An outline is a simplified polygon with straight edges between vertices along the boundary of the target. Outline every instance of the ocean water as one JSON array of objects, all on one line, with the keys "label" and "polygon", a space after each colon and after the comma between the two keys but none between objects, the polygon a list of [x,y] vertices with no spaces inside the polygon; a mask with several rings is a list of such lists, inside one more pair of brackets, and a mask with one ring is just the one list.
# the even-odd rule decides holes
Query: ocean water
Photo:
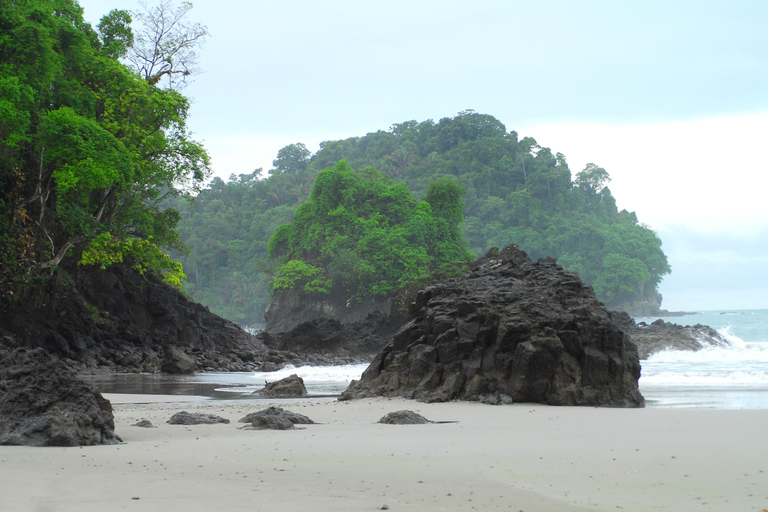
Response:
[{"label": "ocean water", "polygon": [[[698,323],[712,327],[732,343],[729,347],[705,348],[697,352],[668,350],[654,354],[641,362],[642,372],[639,385],[648,407],[689,408],[689,407],[727,409],[737,408],[750,409],[768,409],[768,309],[753,310],[736,310],[706,311],[678,317],[662,317],[663,321],[684,325],[693,325]],[[649,323],[660,317],[635,319]]]},{"label": "ocean water", "polygon": [[[663,317],[665,321],[682,325],[704,324],[716,329],[732,343],[729,347],[706,348],[696,352],[686,351],[663,351],[641,361],[642,373],[639,383],[640,391],[646,399],[646,406],[667,408],[768,409],[768,309],[757,310],[709,311],[678,317]],[[83,377],[103,392],[191,395],[220,399],[249,399],[253,391],[263,388],[265,383],[282,379],[294,373],[303,378],[310,395],[315,397],[339,395],[353,379],[359,379],[367,364],[340,366],[315,366],[287,367],[275,372],[200,373],[188,376],[162,375],[112,375]],[[659,317],[635,319],[649,323]]]}]

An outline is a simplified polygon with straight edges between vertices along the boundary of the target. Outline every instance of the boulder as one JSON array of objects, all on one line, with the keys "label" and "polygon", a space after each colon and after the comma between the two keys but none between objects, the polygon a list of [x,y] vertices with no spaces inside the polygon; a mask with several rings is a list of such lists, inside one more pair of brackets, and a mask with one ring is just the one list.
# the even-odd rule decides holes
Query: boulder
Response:
[{"label": "boulder", "polygon": [[402,410],[389,413],[380,419],[377,423],[386,424],[402,425],[407,424],[426,424],[431,422],[421,415],[409,410]]},{"label": "boulder", "polygon": [[256,395],[264,397],[277,398],[299,398],[309,396],[302,378],[295,374],[293,374],[286,378],[266,384],[264,389],[254,391],[251,395]]},{"label": "boulder", "polygon": [[213,414],[195,413],[189,413],[186,411],[182,411],[173,415],[167,423],[174,425],[187,425],[210,424],[222,423],[226,424],[230,424],[230,420]]},{"label": "boulder", "polygon": [[252,428],[257,429],[267,429],[284,430],[294,428],[294,424],[314,424],[314,421],[304,415],[285,410],[278,407],[269,407],[269,408],[253,413],[247,415],[238,421],[242,423],[249,423]]},{"label": "boulder", "polygon": [[715,330],[710,327],[700,324],[682,326],[674,323],[669,323],[659,319],[649,324],[642,322],[636,323],[628,313],[615,311],[610,314],[615,324],[626,333],[628,337],[637,347],[640,360],[647,359],[650,355],[665,350],[675,350],[696,351],[710,347],[723,347],[732,346],[731,342]]},{"label": "boulder", "polygon": [[477,261],[470,273],[427,288],[419,292],[411,307],[410,319],[375,358],[359,381],[354,381],[338,399],[343,400],[376,396],[401,397],[430,402],[465,400],[490,403],[533,402],[555,405],[642,407],[645,402],[637,387],[640,371],[637,349],[612,321],[607,311],[596,298],[592,289],[581,281],[576,274],[563,270],[553,259],[547,258],[533,262],[514,245],[492,253]]},{"label": "boulder", "polygon": [[161,371],[172,374],[191,374],[195,372],[196,366],[196,360],[194,357],[190,356],[180,349],[176,347],[170,347],[165,351],[165,355],[162,366]]},{"label": "boulder", "polygon": [[74,446],[118,444],[121,440],[114,432],[114,418],[110,402],[86,383],[77,379],[75,373],[64,365],[58,358],[41,349],[18,348],[14,350],[0,350],[0,444],[36,446]]}]

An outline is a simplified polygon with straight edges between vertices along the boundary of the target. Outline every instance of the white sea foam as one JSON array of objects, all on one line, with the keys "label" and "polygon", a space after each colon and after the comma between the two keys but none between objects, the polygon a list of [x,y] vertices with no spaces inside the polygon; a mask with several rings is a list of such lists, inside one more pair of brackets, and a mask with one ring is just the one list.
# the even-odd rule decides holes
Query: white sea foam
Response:
[{"label": "white sea foam", "polygon": [[652,355],[646,360],[642,361],[642,375],[639,383],[641,389],[719,388],[724,390],[733,389],[768,389],[768,343],[756,342],[745,342],[733,334],[728,326],[717,331],[730,342],[728,346],[710,346],[697,351],[666,350]]}]

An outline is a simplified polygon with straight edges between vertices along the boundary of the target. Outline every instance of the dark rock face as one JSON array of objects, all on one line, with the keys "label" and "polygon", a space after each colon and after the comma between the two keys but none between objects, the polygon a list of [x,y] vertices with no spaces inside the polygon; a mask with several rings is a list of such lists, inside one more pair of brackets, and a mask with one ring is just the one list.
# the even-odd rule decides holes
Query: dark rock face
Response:
[{"label": "dark rock face", "polygon": [[117,444],[121,440],[114,434],[114,419],[111,404],[87,384],[77,379],[74,373],[60,361],[43,350],[21,348],[9,351],[0,350],[0,444],[38,446],[76,446]]},{"label": "dark rock face", "polygon": [[68,365],[81,371],[104,370],[126,372],[157,372],[162,370],[177,373],[220,370],[251,371],[260,369],[259,355],[267,351],[262,342],[233,323],[210,313],[206,307],[188,300],[181,292],[148,276],[143,276],[124,266],[114,265],[105,270],[78,267],[70,271],[76,282],[72,285],[54,285],[37,299],[29,299],[7,307],[0,315],[0,347],[41,347],[63,359]]},{"label": "dark rock face", "polygon": [[389,297],[372,297],[360,302],[349,302],[346,297],[332,295],[319,299],[310,299],[296,290],[283,290],[275,293],[265,316],[267,332],[288,332],[301,324],[320,319],[334,319],[344,324],[357,322],[366,318],[369,314],[380,315],[389,315],[393,303]]},{"label": "dark rock face", "polygon": [[409,410],[402,410],[389,413],[380,419],[377,423],[386,424],[400,425],[411,424],[426,424],[431,422],[421,415]]},{"label": "dark rock face", "polygon": [[[313,356],[326,358],[325,362],[317,361],[321,363],[344,364],[358,358],[366,358],[368,361],[384,347],[401,323],[393,323],[392,318],[387,315],[372,313],[357,321],[349,323],[343,323],[337,319],[321,318],[301,323],[287,332],[275,333],[261,333],[258,337],[268,347],[282,351],[299,353],[308,358]],[[344,358],[335,362],[327,358]]]},{"label": "dark rock face", "polygon": [[132,426],[144,428],[155,428],[149,420],[143,419],[136,423],[132,425]]},{"label": "dark rock face", "polygon": [[284,430],[291,429],[297,424],[314,424],[314,421],[304,415],[285,410],[278,407],[269,407],[269,408],[253,413],[247,415],[238,421],[242,423],[249,423],[251,428],[260,430],[265,429]]},{"label": "dark rock face", "polygon": [[575,274],[564,271],[552,258],[531,262],[524,252],[510,245],[497,257],[479,259],[471,273],[425,289],[419,293],[412,307],[411,319],[373,361],[360,380],[351,384],[339,400],[377,396],[398,396],[431,402],[466,400],[493,403],[514,402],[535,402],[554,405],[579,405],[641,407],[645,402],[637,387],[640,367],[636,348],[613,322],[604,307],[597,301],[591,288],[583,284]]},{"label": "dark rock face", "polygon": [[222,423],[227,424],[231,422],[227,419],[217,415],[200,413],[189,413],[186,411],[182,411],[173,415],[167,423],[174,425],[187,425],[210,424]]},{"label": "dark rock face", "polygon": [[669,349],[678,350],[697,351],[707,347],[730,346],[731,342],[710,327],[700,324],[683,326],[658,320],[648,324],[644,322],[637,323],[625,312],[611,312],[612,319],[616,325],[626,333],[628,337],[637,347],[640,359],[646,359],[654,353]]},{"label": "dark rock face", "polygon": [[299,398],[309,396],[302,378],[295,374],[290,375],[290,376],[280,380],[266,384],[264,389],[255,391],[251,394],[264,397],[277,398]]}]

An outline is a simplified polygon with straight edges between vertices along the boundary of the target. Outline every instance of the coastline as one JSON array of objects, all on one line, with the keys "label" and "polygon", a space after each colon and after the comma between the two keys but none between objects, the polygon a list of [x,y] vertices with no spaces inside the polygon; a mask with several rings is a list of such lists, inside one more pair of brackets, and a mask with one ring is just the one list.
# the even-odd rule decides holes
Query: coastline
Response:
[{"label": "coastline", "polygon": [[[330,399],[280,400],[214,400],[188,396],[108,395],[115,410],[116,432],[126,442],[120,445],[77,448],[0,447],[0,479],[6,508],[17,510],[205,510],[228,507],[262,510],[377,510],[385,504],[389,510],[515,510],[534,511],[633,510],[761,510],[768,506],[768,446],[764,439],[768,410],[654,409],[610,409],[522,404],[495,406],[465,402],[428,404],[400,399],[369,399],[340,402]],[[292,431],[241,431],[238,418],[273,404],[308,416],[319,424]],[[230,420],[231,424],[184,426],[165,424],[172,414],[181,410],[218,414]],[[400,426],[376,424],[387,412],[410,408],[433,421],[455,421],[459,423]],[[148,429],[130,426],[145,417],[158,428]]]}]

